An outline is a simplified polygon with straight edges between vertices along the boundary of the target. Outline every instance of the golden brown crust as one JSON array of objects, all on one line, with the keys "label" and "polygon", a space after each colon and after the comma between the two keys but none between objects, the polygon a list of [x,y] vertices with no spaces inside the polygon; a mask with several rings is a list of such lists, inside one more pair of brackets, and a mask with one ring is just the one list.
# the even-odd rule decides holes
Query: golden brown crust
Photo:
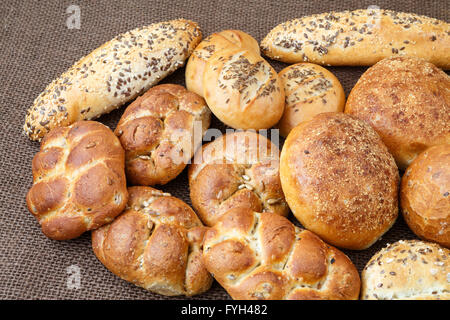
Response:
[{"label": "golden brown crust", "polygon": [[128,197],[124,167],[125,153],[119,141],[109,128],[98,122],[92,121],[79,121],[68,127],[56,128],[46,135],[41,144],[41,149],[35,156],[32,163],[33,177],[33,185],[27,195],[27,205],[29,210],[38,220],[41,225],[43,233],[48,237],[57,240],[68,240],[79,236],[85,231],[95,229],[111,221],[124,209]]},{"label": "golden brown crust", "polygon": [[256,213],[249,208],[233,208],[220,218],[214,227],[210,228],[205,235],[203,257],[206,268],[213,274],[215,278],[227,291],[234,299],[358,299],[360,283],[358,272],[350,260],[338,250],[326,244],[311,232],[295,227],[290,221],[283,217],[269,213]]},{"label": "golden brown crust", "polygon": [[450,143],[450,81],[450,77],[436,66],[421,59],[409,57],[397,57],[383,60],[367,70],[361,77],[349,95],[345,108],[345,112],[354,115],[370,124],[378,133],[389,150],[393,154],[400,169],[404,170],[419,153],[431,146],[439,144]]},{"label": "golden brown crust", "polygon": [[186,85],[187,89],[203,97],[203,76],[205,71],[205,67],[208,60],[214,53],[231,47],[248,49],[255,53],[259,54],[259,44],[255,39],[246,33],[239,30],[224,30],[218,33],[214,33],[210,35],[202,41],[200,43],[195,49],[187,62],[185,75],[186,79]]},{"label": "golden brown crust", "polygon": [[280,71],[279,76],[284,88],[285,94],[285,109],[282,117],[280,121],[277,125],[282,136],[286,137],[293,128],[302,122],[310,120],[317,114],[325,112],[343,112],[345,103],[345,93],[338,79],[330,72],[326,69],[318,65],[310,63],[298,63],[287,67]]},{"label": "golden brown crust", "polygon": [[420,154],[407,169],[402,179],[401,190],[401,204],[403,216],[409,226],[416,235],[423,239],[436,242],[446,247],[450,247],[450,145],[446,144],[432,147]]},{"label": "golden brown crust", "polygon": [[127,208],[115,221],[92,232],[92,247],[97,258],[113,273],[121,278],[134,284],[156,293],[169,296],[184,295],[190,296],[204,292],[209,289],[212,283],[212,277],[206,270],[201,259],[201,254],[203,237],[206,230],[192,209],[182,201],[163,192],[149,187],[129,187],[130,196]]},{"label": "golden brown crust", "polygon": [[322,113],[293,129],[286,140],[281,153],[280,176],[284,193],[290,208],[296,217],[307,229],[312,231],[331,244],[348,249],[364,249],[370,246],[394,224],[398,213],[398,194],[399,174],[393,158],[389,153],[380,138],[370,126],[357,118],[343,113]]},{"label": "golden brown crust", "polygon": [[261,43],[262,52],[271,58],[285,62],[292,63],[307,61],[324,65],[349,65],[353,66],[360,65],[366,66],[372,65],[386,57],[407,55],[420,57],[445,69],[450,69],[450,26],[446,22],[420,15],[368,8],[350,11],[322,13],[296,19],[280,24],[270,31]]},{"label": "golden brown crust", "polygon": [[289,210],[284,198],[279,177],[279,149],[272,142],[261,135],[250,131],[244,131],[227,134],[202,147],[195,156],[193,162],[189,167],[188,175],[189,179],[190,195],[193,206],[204,223],[209,226],[213,225],[222,214],[232,208],[243,206],[256,211],[267,211],[286,216]]},{"label": "golden brown crust", "polygon": [[414,240],[405,241],[401,240],[382,249],[372,257],[363,270],[361,277],[362,282],[361,299],[367,300],[450,300],[450,250],[433,243]]},{"label": "golden brown crust", "polygon": [[179,85],[169,84],[164,84],[153,87],[128,106],[115,129],[115,133],[119,138],[126,152],[126,167],[127,177],[132,185],[147,185],[164,184],[175,178],[186,166],[201,143],[201,138],[209,126],[210,122],[210,112],[203,98]]},{"label": "golden brown crust", "polygon": [[272,127],[279,121],[283,113],[285,96],[281,82],[276,72],[268,62],[263,59],[260,55],[246,48],[227,48],[213,54],[206,63],[203,79],[204,98],[214,115],[226,124],[236,129],[266,129]]},{"label": "golden brown crust", "polygon": [[157,23],[135,29],[120,35],[102,45],[77,62],[58,78],[48,85],[44,91],[37,97],[27,113],[24,128],[25,133],[31,140],[39,140],[52,128],[69,125],[76,121],[94,119],[119,107],[137,96],[183,65],[202,37],[200,30],[196,22],[181,19]]}]

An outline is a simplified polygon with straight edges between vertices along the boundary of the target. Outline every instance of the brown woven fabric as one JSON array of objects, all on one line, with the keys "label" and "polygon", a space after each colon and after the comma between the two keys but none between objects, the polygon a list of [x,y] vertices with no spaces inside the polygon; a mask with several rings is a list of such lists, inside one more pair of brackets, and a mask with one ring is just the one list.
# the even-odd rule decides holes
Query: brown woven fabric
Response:
[{"label": "brown woven fabric", "polygon": [[[364,8],[374,4],[382,8],[417,13],[448,21],[450,13],[450,2],[446,0],[437,1],[419,0],[373,1],[348,0],[344,1],[288,0],[266,1],[168,1],[73,1],[35,1],[3,0],[0,4],[0,74],[1,79],[0,96],[0,121],[2,128],[0,143],[0,172],[2,179],[0,187],[0,268],[0,299],[164,299],[165,297],[150,293],[118,278],[105,269],[92,252],[89,232],[75,240],[60,242],[47,239],[41,232],[37,222],[26,209],[25,200],[26,193],[32,182],[31,161],[39,146],[21,134],[26,110],[45,86],[82,56],[119,33],[150,23],[181,17],[194,20],[199,23],[205,35],[228,28],[240,29],[249,33],[259,41],[274,26],[288,19],[325,11]],[[374,253],[389,242],[398,240],[415,238],[401,218],[383,239],[366,251],[345,251],[360,270]],[[365,68],[329,68],[342,82],[347,95]],[[178,178],[162,188],[190,204],[186,170]],[[80,30],[67,28],[66,20],[69,16],[65,10],[72,4],[79,5],[81,10],[81,26]],[[66,269],[72,265],[79,266],[81,273],[81,289],[71,289],[67,287],[68,274]],[[225,291],[216,283],[209,292],[193,298],[200,299],[230,299]],[[114,128],[124,109],[124,107],[106,116],[101,117],[100,121]],[[162,82],[184,84],[184,68]],[[218,120],[214,119],[211,127],[225,128]],[[286,65],[270,61],[278,71]]]}]

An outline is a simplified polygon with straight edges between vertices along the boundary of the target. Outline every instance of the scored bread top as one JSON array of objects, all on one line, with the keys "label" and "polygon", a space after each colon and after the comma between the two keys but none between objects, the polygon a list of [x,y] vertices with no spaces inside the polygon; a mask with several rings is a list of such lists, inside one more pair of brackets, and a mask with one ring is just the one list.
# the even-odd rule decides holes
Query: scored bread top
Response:
[{"label": "scored bread top", "polygon": [[182,66],[201,39],[201,31],[196,23],[188,20],[180,19],[157,23],[144,27],[137,28],[122,34],[109,41],[82,58],[59,77],[50,83],[46,88],[36,99],[27,113],[24,128],[25,133],[33,140],[40,140],[51,128],[68,125],[76,121],[86,119],[92,119],[109,112],[134,98],[178,68]]},{"label": "scored bread top", "polygon": [[255,53],[259,54],[259,44],[255,39],[246,33],[239,30],[223,30],[223,31],[216,33],[210,35],[202,41],[200,43],[195,49],[189,59],[186,66],[186,85],[187,89],[194,92],[203,97],[204,96],[203,87],[203,76],[205,71],[205,67],[208,60],[213,54],[232,47],[244,49],[248,49]]}]

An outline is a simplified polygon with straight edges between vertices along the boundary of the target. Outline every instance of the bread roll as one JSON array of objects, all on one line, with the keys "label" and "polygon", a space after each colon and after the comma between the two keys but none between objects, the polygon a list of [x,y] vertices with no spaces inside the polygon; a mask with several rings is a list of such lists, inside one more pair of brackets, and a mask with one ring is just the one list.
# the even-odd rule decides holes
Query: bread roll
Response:
[{"label": "bread roll", "polygon": [[51,82],[47,87],[36,99],[27,113],[24,128],[26,135],[33,140],[39,140],[52,128],[69,125],[75,121],[96,118],[115,109],[134,98],[180,67],[189,56],[201,39],[201,33],[197,24],[191,21],[181,19],[157,23],[149,26],[138,28],[118,36],[101,46],[82,58],[58,78]]},{"label": "bread roll", "polygon": [[338,250],[326,244],[311,232],[296,227],[286,218],[269,213],[257,213],[247,208],[234,208],[220,218],[217,224],[206,232],[204,242],[203,259],[206,267],[214,276],[217,281],[223,286],[233,299],[252,300],[271,300],[292,299],[299,300],[322,299],[357,299],[359,295],[360,281],[357,270],[347,256]]},{"label": "bread roll", "polygon": [[116,127],[115,134],[119,136],[126,153],[126,173],[130,183],[134,185],[147,185],[164,184],[175,178],[186,166],[194,154],[195,150],[201,145],[203,134],[210,125],[210,111],[203,98],[179,85],[169,84],[163,84],[152,88],[128,106]]},{"label": "bread roll", "polygon": [[284,108],[284,91],[280,80],[277,74],[270,64],[259,55],[247,49],[239,49],[233,48],[214,53],[207,61],[203,78],[204,97],[212,112],[225,124],[236,129],[266,129],[275,125],[281,118]]},{"label": "bread roll", "polygon": [[343,112],[345,103],[345,93],[338,79],[330,72],[324,68],[318,65],[309,63],[298,63],[287,67],[280,72],[279,76],[283,85],[286,97],[285,100],[285,109],[282,117],[277,126],[282,136],[287,137],[290,131],[301,122],[311,120],[315,115],[325,112]]},{"label": "bread roll", "polygon": [[398,196],[399,174],[394,160],[374,130],[367,124],[355,117],[340,113],[322,113],[294,128],[288,136],[282,149],[280,163],[280,176],[283,190],[290,208],[295,216],[305,228],[315,233],[327,242],[342,248],[358,250],[368,248],[394,224],[398,213]]},{"label": "bread roll", "polygon": [[145,289],[156,293],[169,296],[184,295],[190,296],[204,292],[209,289],[212,283],[211,275],[206,271],[201,259],[203,235],[206,229],[202,224],[192,209],[182,201],[158,190],[148,187],[130,187],[129,191],[130,197],[127,208],[114,222],[92,232],[92,247],[97,258],[113,273],[121,278]]},{"label": "bread roll", "polygon": [[236,132],[227,134],[206,145],[199,149],[188,171],[190,195],[193,206],[204,223],[209,226],[214,225],[222,214],[234,207],[245,207],[259,212],[266,211],[281,215],[287,216],[289,209],[284,199],[279,176],[279,148],[265,137],[252,131],[246,132]]},{"label": "bread roll", "polygon": [[376,9],[360,9],[355,11],[333,12],[318,14],[288,21],[277,26],[261,41],[261,48],[263,53],[273,59],[289,63],[308,61],[324,65],[343,66],[367,66],[372,65],[386,57],[407,55],[420,57],[444,69],[450,69],[450,25],[443,21],[415,14]]},{"label": "bread roll", "polygon": [[361,299],[368,300],[450,300],[450,250],[433,243],[430,243],[414,240],[405,241],[401,240],[395,243],[390,244],[373,256],[364,269],[362,273],[362,286]]},{"label": "bread roll", "polygon": [[421,59],[408,57],[397,57],[383,60],[367,70],[361,77],[350,93],[345,108],[345,112],[354,115],[370,124],[378,133],[389,150],[393,154],[399,168],[403,170],[413,161],[416,156],[430,146],[439,144],[450,143],[450,77],[432,64]]},{"label": "bread roll", "polygon": [[41,225],[42,231],[47,237],[57,240],[64,240],[76,238],[86,231],[95,229],[113,220],[125,207],[128,196],[124,169],[125,153],[118,139],[109,128],[98,122],[92,121],[79,121],[68,127],[54,128],[42,141],[40,150],[33,159],[32,167],[33,173],[33,184],[26,197],[28,209],[37,219]]},{"label": "bread roll", "polygon": [[401,190],[401,204],[403,215],[408,225],[416,235],[423,239],[436,242],[449,248],[450,246],[450,144],[446,144],[432,147],[420,154],[407,169],[402,179]]},{"label": "bread roll", "polygon": [[186,79],[186,86],[189,91],[192,91],[203,97],[203,77],[205,70],[206,63],[211,56],[216,52],[218,52],[228,48],[234,48],[247,49],[259,55],[259,44],[255,39],[246,33],[239,30],[225,30],[218,33],[213,33],[202,41],[200,43],[195,49],[187,62],[185,75]]}]

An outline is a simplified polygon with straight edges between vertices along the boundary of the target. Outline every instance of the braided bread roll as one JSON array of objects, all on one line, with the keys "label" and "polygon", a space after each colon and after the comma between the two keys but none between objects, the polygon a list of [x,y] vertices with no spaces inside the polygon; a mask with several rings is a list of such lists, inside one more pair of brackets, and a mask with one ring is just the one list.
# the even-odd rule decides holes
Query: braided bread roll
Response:
[{"label": "braided bread roll", "polygon": [[286,218],[269,213],[258,213],[246,208],[234,208],[226,214],[210,229],[206,232],[204,240],[203,258],[206,268],[227,291],[233,299],[269,299],[273,300],[288,299],[358,299],[360,287],[360,279],[356,268],[345,254],[335,248],[328,245],[313,233],[296,227]]},{"label": "braided bread roll", "polygon": [[205,71],[205,67],[208,60],[215,52],[219,52],[230,47],[235,48],[244,48],[256,53],[259,54],[259,44],[255,39],[246,33],[239,30],[225,30],[218,33],[213,33],[202,41],[199,44],[192,53],[186,65],[185,77],[187,90],[194,92],[203,97],[203,76]]},{"label": "braided bread roll", "polygon": [[204,223],[209,226],[214,225],[223,213],[234,207],[242,207],[249,208],[255,211],[267,211],[286,216],[289,210],[282,191],[279,173],[279,150],[277,146],[260,134],[251,131],[228,133],[203,146],[196,154],[188,172],[191,202]]},{"label": "braided bread roll", "polygon": [[179,85],[169,84],[164,84],[153,87],[128,106],[121,118],[115,130],[115,134],[120,137],[120,141],[126,152],[126,171],[128,180],[134,185],[146,185],[165,184],[180,174],[201,144],[202,138],[210,123],[210,111],[203,98]]},{"label": "braided bread roll", "polygon": [[57,240],[64,240],[76,238],[86,231],[94,229],[112,221],[124,209],[128,197],[124,167],[125,153],[118,139],[109,128],[98,122],[92,121],[79,121],[68,127],[57,128],[48,133],[42,141],[40,150],[35,156],[32,163],[33,177],[33,184],[26,197],[28,209],[38,220],[41,225],[43,233],[48,237]]},{"label": "braided bread roll", "polygon": [[271,58],[288,63],[294,63],[306,61],[324,65],[334,65],[367,66],[372,65],[385,58],[392,56],[412,56],[422,58],[444,69],[450,69],[450,25],[444,21],[415,14],[368,8],[350,11],[322,13],[291,20],[281,24],[272,29],[261,42],[261,48],[264,54]]},{"label": "braided bread roll", "polygon": [[76,121],[96,118],[117,108],[134,98],[182,66],[201,39],[202,35],[197,23],[187,20],[179,19],[154,24],[124,33],[107,42],[77,62],[58,78],[53,81],[46,88],[35,100],[27,113],[24,128],[25,133],[31,140],[39,140],[52,128],[69,125]]},{"label": "braided bread roll", "polygon": [[92,232],[92,247],[97,258],[113,273],[121,278],[145,289],[159,294],[168,296],[185,295],[190,296],[202,293],[209,289],[212,283],[212,277],[206,270],[202,261],[202,244],[205,228],[194,212],[186,203],[161,191],[148,187],[129,187],[129,199],[127,209],[116,219],[112,223]]}]

